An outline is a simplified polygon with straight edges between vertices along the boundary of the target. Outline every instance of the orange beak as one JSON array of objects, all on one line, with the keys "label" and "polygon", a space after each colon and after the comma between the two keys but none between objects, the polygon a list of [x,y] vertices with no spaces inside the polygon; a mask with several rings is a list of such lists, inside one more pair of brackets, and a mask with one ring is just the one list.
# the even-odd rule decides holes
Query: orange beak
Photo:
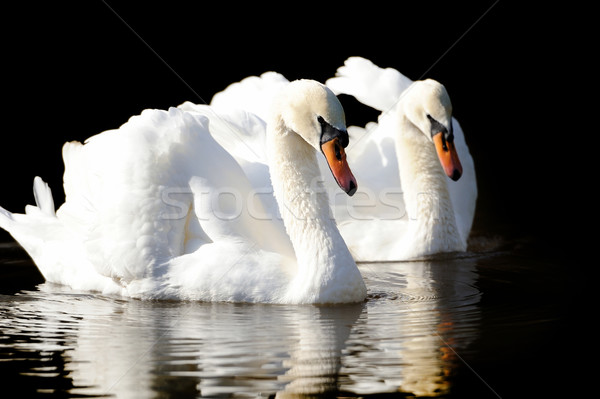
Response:
[{"label": "orange beak", "polygon": [[447,176],[456,181],[462,176],[462,166],[458,157],[454,143],[446,140],[443,133],[441,132],[436,134],[432,137],[435,145],[438,157]]},{"label": "orange beak", "polygon": [[340,143],[338,137],[321,144],[321,149],[326,158],[330,169],[338,185],[351,197],[357,190],[357,183],[355,178],[352,173],[346,160],[346,155],[344,149]]}]

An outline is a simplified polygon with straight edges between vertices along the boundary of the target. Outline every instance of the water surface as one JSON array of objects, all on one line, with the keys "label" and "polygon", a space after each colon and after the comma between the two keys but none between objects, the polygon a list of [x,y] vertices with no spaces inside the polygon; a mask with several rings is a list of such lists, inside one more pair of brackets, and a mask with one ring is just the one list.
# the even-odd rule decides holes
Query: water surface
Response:
[{"label": "water surface", "polygon": [[0,300],[0,361],[2,386],[18,390],[19,396],[58,397],[176,398],[337,397],[472,397],[485,398],[542,397],[565,386],[552,387],[565,364],[561,355],[552,352],[563,339],[568,301],[555,293],[564,282],[560,263],[534,252],[512,247],[448,256],[424,261],[389,263],[364,263],[359,265],[370,293],[366,303],[337,306],[295,306],[129,300],[84,293],[36,280],[34,266],[15,244],[2,244],[0,260],[2,282]]}]

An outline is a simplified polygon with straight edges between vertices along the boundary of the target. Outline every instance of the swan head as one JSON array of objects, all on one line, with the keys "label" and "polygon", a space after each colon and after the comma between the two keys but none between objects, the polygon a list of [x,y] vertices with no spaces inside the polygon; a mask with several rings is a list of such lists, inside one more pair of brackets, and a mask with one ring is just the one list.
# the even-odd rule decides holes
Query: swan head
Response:
[{"label": "swan head", "polygon": [[284,88],[276,100],[275,109],[287,132],[293,132],[297,134],[318,151],[322,152],[337,183],[351,197],[357,190],[357,182],[350,169],[346,159],[345,149],[349,143],[349,138],[346,127],[344,110],[338,99],[332,91],[324,85],[316,81],[303,79],[290,82],[288,86]]},{"label": "swan head", "polygon": [[421,81],[416,81],[407,91],[407,96],[403,102],[406,116],[435,145],[436,151],[441,164],[447,176],[456,181],[462,174],[462,166],[455,148],[452,124],[452,105],[448,94],[444,86],[435,80],[428,79]]}]

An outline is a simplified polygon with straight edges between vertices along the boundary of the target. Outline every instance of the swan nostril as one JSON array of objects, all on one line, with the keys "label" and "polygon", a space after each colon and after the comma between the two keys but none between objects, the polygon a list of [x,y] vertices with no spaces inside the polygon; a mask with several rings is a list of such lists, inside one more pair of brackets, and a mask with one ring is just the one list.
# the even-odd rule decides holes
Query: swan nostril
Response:
[{"label": "swan nostril", "polygon": [[335,149],[335,155],[338,161],[341,161],[342,159],[341,147],[340,146],[339,141],[336,141],[334,149]]}]

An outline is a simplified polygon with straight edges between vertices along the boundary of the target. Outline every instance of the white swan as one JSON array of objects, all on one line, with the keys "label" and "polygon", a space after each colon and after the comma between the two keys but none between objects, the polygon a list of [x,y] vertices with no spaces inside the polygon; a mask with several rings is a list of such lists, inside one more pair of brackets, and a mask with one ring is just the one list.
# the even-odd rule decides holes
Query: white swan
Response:
[{"label": "white swan", "polygon": [[[287,303],[334,303],[363,301],[367,293],[363,279],[330,214],[327,193],[315,186],[321,179],[316,150],[325,154],[339,185],[351,196],[357,188],[345,158],[344,149],[348,142],[342,106],[330,89],[314,81],[300,80],[281,86],[265,123],[262,119],[243,111],[219,112],[208,106],[184,106],[166,111],[146,110],[116,130],[106,131],[81,143],[68,143],[63,147],[65,202],[55,214],[50,188],[39,178],[34,179],[34,190],[37,206],[28,206],[25,214],[13,214],[0,207],[0,223],[29,253],[47,281],[68,285],[74,288],[145,299],[164,298],[188,300]],[[248,154],[267,156],[274,194],[270,192],[262,174],[263,163],[256,162],[257,174],[251,161],[240,163],[217,142],[228,142]]]},{"label": "white swan", "polygon": [[379,68],[370,61],[359,57],[351,57],[338,70],[336,76],[325,83],[336,93],[352,95],[364,104],[382,112],[377,123],[371,122],[365,128],[349,127],[352,144],[347,150],[348,156],[352,160],[354,173],[361,185],[361,190],[349,201],[338,196],[331,196],[335,206],[335,215],[341,232],[356,260],[372,261],[385,260],[402,260],[421,257],[443,252],[465,251],[473,220],[477,194],[474,165],[459,124],[452,116],[452,106],[447,92],[443,85],[431,79],[413,82],[396,70]]}]

